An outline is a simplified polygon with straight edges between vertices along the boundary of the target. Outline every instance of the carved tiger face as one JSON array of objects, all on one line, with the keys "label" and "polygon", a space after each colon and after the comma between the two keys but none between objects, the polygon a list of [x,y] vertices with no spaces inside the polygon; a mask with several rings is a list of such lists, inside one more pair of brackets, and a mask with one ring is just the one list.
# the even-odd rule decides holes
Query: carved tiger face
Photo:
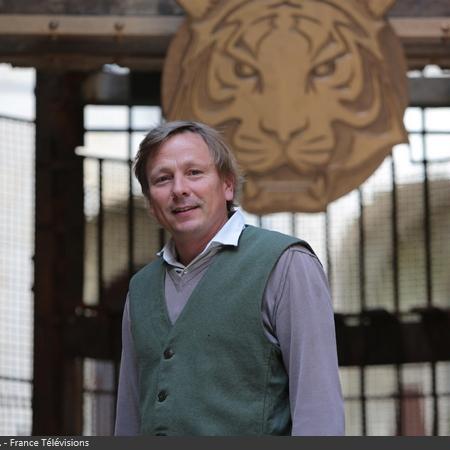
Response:
[{"label": "carved tiger face", "polygon": [[252,212],[299,211],[323,211],[328,203],[355,188],[373,172],[395,144],[406,140],[402,117],[407,104],[405,66],[400,46],[392,31],[383,18],[384,11],[392,1],[374,0],[263,0],[189,1],[179,1],[189,14],[189,19],[176,35],[167,56],[163,80],[163,105],[167,119],[188,119],[201,121],[223,130],[246,176],[242,202],[245,209]]}]

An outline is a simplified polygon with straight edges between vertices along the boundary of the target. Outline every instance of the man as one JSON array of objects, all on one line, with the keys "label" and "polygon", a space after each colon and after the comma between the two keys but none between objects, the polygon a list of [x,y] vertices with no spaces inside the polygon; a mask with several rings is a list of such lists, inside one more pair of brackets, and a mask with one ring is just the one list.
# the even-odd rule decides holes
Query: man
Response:
[{"label": "man", "polygon": [[338,370],[332,306],[325,275],[318,260],[307,243],[286,235],[245,225],[242,213],[232,207],[240,178],[234,157],[217,132],[202,124],[191,122],[170,122],[153,129],[142,142],[135,163],[135,172],[149,205],[150,212],[172,236],[155,261],[143,268],[132,278],[123,318],[123,346],[119,385],[115,435],[153,434],[158,435],[342,435],[344,431],[344,412]]}]

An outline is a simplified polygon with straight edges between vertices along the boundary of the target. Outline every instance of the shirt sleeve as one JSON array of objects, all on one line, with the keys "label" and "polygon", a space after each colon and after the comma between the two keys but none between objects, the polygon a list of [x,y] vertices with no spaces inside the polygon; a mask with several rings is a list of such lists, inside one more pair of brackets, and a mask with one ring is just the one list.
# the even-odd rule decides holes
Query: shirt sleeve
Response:
[{"label": "shirt sleeve", "polygon": [[132,337],[130,325],[129,302],[129,298],[127,297],[124,310],[122,324],[122,350],[119,377],[116,414],[115,430],[114,435],[119,436],[135,436],[140,434],[140,418],[138,388],[138,377],[137,362]]},{"label": "shirt sleeve", "polygon": [[344,435],[344,407],[339,376],[333,311],[327,278],[317,257],[300,245],[295,245],[284,252],[274,269],[269,279],[263,301],[270,320],[272,331],[278,342],[289,378],[289,393],[292,421],[292,436],[335,436]]}]

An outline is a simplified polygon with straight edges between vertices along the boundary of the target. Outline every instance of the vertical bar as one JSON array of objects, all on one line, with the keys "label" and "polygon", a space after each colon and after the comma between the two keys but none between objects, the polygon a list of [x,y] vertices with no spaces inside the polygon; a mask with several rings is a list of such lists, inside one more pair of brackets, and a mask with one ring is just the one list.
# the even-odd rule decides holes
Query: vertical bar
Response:
[{"label": "vertical bar", "polygon": [[[392,183],[391,190],[392,194],[391,201],[391,216],[392,238],[392,272],[394,313],[399,321],[401,316],[400,305],[399,274],[399,259],[398,250],[399,246],[398,225],[398,211],[397,207],[398,203],[397,194],[396,171],[394,155],[392,151],[391,156],[391,177]],[[397,354],[397,361],[395,365],[397,391],[396,414],[396,435],[400,436],[403,435],[403,377],[402,366],[400,362],[401,355],[399,354],[400,350],[400,343],[396,343],[398,351]]]},{"label": "vertical bar", "polygon": [[399,261],[398,248],[399,244],[398,233],[398,211],[397,206],[398,202],[396,176],[396,170],[394,157],[392,153],[391,158],[391,171],[392,187],[391,210],[392,241],[392,260],[393,282],[393,294],[394,310],[396,314],[400,314],[399,275]]},{"label": "vertical bar", "polygon": [[361,312],[365,312],[367,308],[366,301],[366,286],[365,263],[365,234],[364,211],[363,194],[361,186],[358,189],[359,211],[360,209],[359,224],[359,269],[360,285],[359,283],[360,291],[360,306]]},{"label": "vertical bar", "polygon": [[257,226],[261,228],[263,227],[263,216],[259,215],[257,217]]},{"label": "vertical bar", "polygon": [[297,216],[295,212],[292,213],[291,214],[291,235],[293,236],[297,236],[296,218],[296,217]]},{"label": "vertical bar", "polygon": [[[426,295],[427,307],[431,308],[433,305],[432,278],[431,238],[431,224],[430,220],[431,210],[429,192],[428,164],[427,155],[426,133],[425,114],[425,108],[421,108],[422,131],[421,135],[422,137],[423,157],[422,161],[423,165],[423,173],[424,177],[423,190],[424,212],[423,222],[424,230],[425,259]],[[431,360],[430,365],[432,381],[433,415],[432,435],[436,437],[439,433],[439,413],[438,404],[437,385],[436,362]]]},{"label": "vertical bar", "polygon": [[133,275],[134,269],[134,202],[132,188],[133,184],[132,157],[132,116],[131,112],[132,112],[131,106],[128,106],[128,142],[127,140],[128,148],[128,189],[127,214],[128,254],[128,271],[129,279]]},{"label": "vertical bar", "polygon": [[427,307],[432,307],[432,275],[431,240],[431,228],[430,215],[431,211],[429,193],[428,161],[427,158],[427,148],[425,136],[426,134],[425,128],[424,109],[422,109],[422,130],[423,160],[422,159],[423,167],[424,182],[423,185],[424,215],[423,219],[425,244],[426,291]]},{"label": "vertical bar", "polygon": [[36,75],[35,196],[34,301],[34,328],[32,418],[32,434],[40,436],[51,435],[80,435],[82,431],[82,360],[69,355],[65,346],[67,329],[64,325],[74,316],[76,308],[82,305],[83,291],[83,258],[85,238],[83,165],[83,159],[75,154],[75,148],[83,143],[83,103],[81,97],[81,88],[85,75],[79,72],[49,71],[39,70]]},{"label": "vertical bar", "polygon": [[99,190],[98,194],[99,198],[99,206],[97,226],[97,265],[98,299],[98,305],[102,305],[104,296],[104,281],[103,277],[104,269],[104,260],[103,256],[104,240],[104,216],[103,193],[103,159],[98,159],[98,174]]},{"label": "vertical bar", "polygon": [[[358,191],[359,207],[360,211],[359,224],[359,267],[360,289],[360,314],[363,314],[366,310],[366,287],[365,264],[365,240],[364,217],[364,208],[362,187],[358,187]],[[365,379],[365,367],[363,363],[359,366],[360,382],[361,415],[362,436],[367,436],[367,405]]]}]

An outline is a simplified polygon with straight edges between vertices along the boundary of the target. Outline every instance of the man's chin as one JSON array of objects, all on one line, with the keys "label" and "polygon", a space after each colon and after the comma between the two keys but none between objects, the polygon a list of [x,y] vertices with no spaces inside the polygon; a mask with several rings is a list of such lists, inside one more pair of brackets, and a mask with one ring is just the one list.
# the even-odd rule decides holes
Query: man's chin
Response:
[{"label": "man's chin", "polygon": [[198,222],[197,224],[195,220],[190,220],[181,223],[177,223],[173,228],[173,234],[176,235],[181,235],[179,236],[195,234],[198,228]]}]

